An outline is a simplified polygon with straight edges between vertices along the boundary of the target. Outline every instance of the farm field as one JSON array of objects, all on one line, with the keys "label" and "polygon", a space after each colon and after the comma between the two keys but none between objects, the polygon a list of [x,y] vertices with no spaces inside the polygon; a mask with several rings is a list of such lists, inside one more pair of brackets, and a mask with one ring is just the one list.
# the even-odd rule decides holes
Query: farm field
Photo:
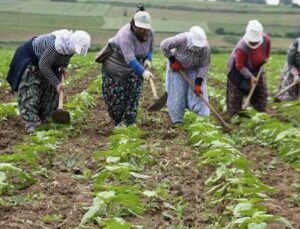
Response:
[{"label": "farm field", "polygon": [[[67,101],[66,108],[71,112],[72,125],[44,124],[33,135],[24,134],[24,126],[18,112],[14,96],[8,93],[8,87],[3,79],[13,50],[1,48],[2,57],[0,64],[0,161],[0,228],[184,228],[284,228],[300,228],[300,159],[299,155],[300,141],[299,102],[274,103],[272,97],[275,93],[285,59],[285,55],[273,55],[266,67],[270,95],[267,114],[257,113],[251,109],[247,110],[248,117],[240,117],[233,120],[232,124],[233,130],[229,133],[223,131],[218,123],[213,117],[205,118],[197,117],[191,113],[186,114],[184,126],[175,128],[171,126],[166,108],[152,114],[146,110],[154,102],[149,85],[145,83],[140,105],[137,125],[128,128],[114,129],[106,111],[101,92],[101,81],[100,66],[93,62],[95,53],[90,53],[86,58],[74,57],[69,68],[66,84]],[[225,98],[226,64],[229,54],[213,54],[208,83],[211,102],[225,118]],[[157,51],[153,63],[157,78],[155,82],[160,96],[164,91],[165,60]]]},{"label": "farm field", "polygon": [[[272,37],[276,42],[273,43],[273,49],[283,51],[285,51],[294,38],[299,32],[300,27],[298,21],[299,9],[286,6],[275,7],[262,5],[263,4],[222,3],[200,2],[195,0],[187,1],[167,1],[158,0],[154,1],[141,1],[147,8],[152,16],[153,28],[156,33],[156,46],[166,37],[181,32],[186,31],[193,25],[199,25],[203,27],[208,34],[211,46],[215,49],[231,49],[238,39],[243,35],[247,21],[256,18],[261,21],[264,26],[266,32],[270,33]],[[91,34],[93,39],[93,44],[102,46],[122,25],[130,21],[136,9],[137,3],[130,1],[88,1],[68,2],[44,0],[0,0],[0,27],[1,31],[0,38],[0,44],[10,44],[23,41],[34,35],[45,33],[61,28],[85,30]]]},{"label": "farm field", "polygon": [[[284,5],[275,7],[258,4],[213,2],[194,0],[142,0],[138,2],[129,0],[85,0],[63,1],[39,0],[0,0],[0,229],[26,228],[104,228],[108,229],[151,228],[182,229],[186,228],[213,229],[268,229],[300,228],[300,101],[276,103],[273,98],[277,90],[288,47],[295,38],[300,35],[299,15],[300,9]],[[267,113],[259,113],[248,107],[243,116],[235,117],[230,124],[232,131],[224,131],[215,117],[199,117],[187,111],[183,127],[172,126],[166,107],[156,113],[146,110],[155,102],[148,82],[144,83],[136,125],[125,128],[115,128],[108,115],[102,95],[102,79],[100,66],[94,62],[95,52],[111,38],[121,26],[130,21],[139,3],[143,3],[151,15],[156,45],[152,69],[156,76],[155,83],[160,96],[165,92],[165,60],[158,47],[161,41],[165,38],[187,30],[193,25],[203,26],[213,53],[208,78],[208,90],[211,103],[228,123],[226,112],[226,65],[231,50],[243,34],[248,20],[255,18],[261,21],[265,30],[272,36],[272,55],[265,67],[269,93]],[[87,57],[74,56],[68,68],[65,83],[65,108],[71,113],[71,125],[61,125],[50,122],[42,125],[31,135],[25,133],[24,124],[18,110],[16,95],[12,94],[5,78],[13,55],[18,44],[34,36],[63,28],[85,30],[91,34],[93,46]]]}]

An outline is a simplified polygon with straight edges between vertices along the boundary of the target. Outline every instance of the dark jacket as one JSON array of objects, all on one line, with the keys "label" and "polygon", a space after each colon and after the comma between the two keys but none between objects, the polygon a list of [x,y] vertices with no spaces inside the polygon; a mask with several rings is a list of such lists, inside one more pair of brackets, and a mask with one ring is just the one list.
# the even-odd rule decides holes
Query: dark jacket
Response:
[{"label": "dark jacket", "polygon": [[9,72],[8,70],[7,80],[9,83],[13,91],[18,91],[18,88],[20,84],[24,72],[29,64],[33,64],[34,66],[38,66],[38,59],[34,53],[33,46],[32,47],[32,42],[33,38],[31,39],[20,46],[17,49],[15,53],[11,62]]}]

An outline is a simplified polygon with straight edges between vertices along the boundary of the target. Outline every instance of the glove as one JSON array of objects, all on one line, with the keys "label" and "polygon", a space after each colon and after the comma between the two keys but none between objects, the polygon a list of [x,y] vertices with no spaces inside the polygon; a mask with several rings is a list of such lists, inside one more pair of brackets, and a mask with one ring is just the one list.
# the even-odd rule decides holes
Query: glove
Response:
[{"label": "glove", "polygon": [[181,70],[182,66],[180,62],[177,60],[176,60],[174,56],[171,56],[169,57],[170,65],[172,69],[173,70],[177,72]]},{"label": "glove", "polygon": [[154,76],[153,75],[150,71],[146,70],[145,70],[142,75],[145,80],[150,80],[151,77],[153,80]]},{"label": "glove", "polygon": [[203,95],[202,85],[203,79],[202,77],[199,77],[195,78],[195,82],[194,91],[198,96],[199,94]]},{"label": "glove", "polygon": [[144,67],[150,69],[151,69],[151,67],[152,65],[150,60],[146,59],[144,62]]}]

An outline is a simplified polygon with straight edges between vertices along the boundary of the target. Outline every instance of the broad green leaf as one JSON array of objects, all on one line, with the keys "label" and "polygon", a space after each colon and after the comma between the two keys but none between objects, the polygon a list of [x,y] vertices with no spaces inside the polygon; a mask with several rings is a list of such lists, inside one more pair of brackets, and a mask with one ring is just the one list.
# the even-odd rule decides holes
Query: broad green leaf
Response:
[{"label": "broad green leaf", "polygon": [[250,203],[240,203],[236,205],[234,209],[233,213],[235,217],[240,217],[241,215],[241,211],[247,210],[251,209],[253,205]]},{"label": "broad green leaf", "polygon": [[258,223],[260,224],[254,223],[252,223],[248,224],[248,229],[268,229],[267,225],[268,224],[264,222],[262,223]]},{"label": "broad green leaf", "polygon": [[97,197],[98,197],[104,200],[107,199],[109,199],[115,196],[117,194],[113,191],[105,191],[97,193]]},{"label": "broad green leaf", "polygon": [[104,201],[100,199],[97,197],[96,196],[93,200],[93,204],[92,205],[89,209],[85,214],[82,219],[80,225],[81,226],[87,223],[95,217],[96,217],[96,216],[101,208],[104,206]]},{"label": "broad green leaf", "polygon": [[293,227],[287,219],[283,217],[276,217],[276,219],[274,221],[281,224],[290,229],[293,229]]},{"label": "broad green leaf", "polygon": [[134,177],[143,179],[147,179],[151,177],[150,176],[138,173],[134,172],[130,172],[130,174]]},{"label": "broad green leaf", "polygon": [[116,157],[110,156],[106,158],[106,162],[109,163],[117,163],[120,159],[120,157]]}]

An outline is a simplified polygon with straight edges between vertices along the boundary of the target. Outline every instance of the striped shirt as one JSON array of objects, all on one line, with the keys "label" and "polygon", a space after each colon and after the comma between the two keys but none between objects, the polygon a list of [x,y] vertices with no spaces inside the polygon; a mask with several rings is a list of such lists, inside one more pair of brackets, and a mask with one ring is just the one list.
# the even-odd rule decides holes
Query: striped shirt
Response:
[{"label": "striped shirt", "polygon": [[35,55],[38,57],[39,61],[38,66],[44,77],[48,80],[50,84],[56,87],[60,82],[59,77],[55,74],[53,70],[57,70],[60,67],[67,67],[69,63],[71,58],[74,55],[63,55],[57,52],[55,48],[55,35],[51,34],[46,34],[37,37],[32,42]]}]

